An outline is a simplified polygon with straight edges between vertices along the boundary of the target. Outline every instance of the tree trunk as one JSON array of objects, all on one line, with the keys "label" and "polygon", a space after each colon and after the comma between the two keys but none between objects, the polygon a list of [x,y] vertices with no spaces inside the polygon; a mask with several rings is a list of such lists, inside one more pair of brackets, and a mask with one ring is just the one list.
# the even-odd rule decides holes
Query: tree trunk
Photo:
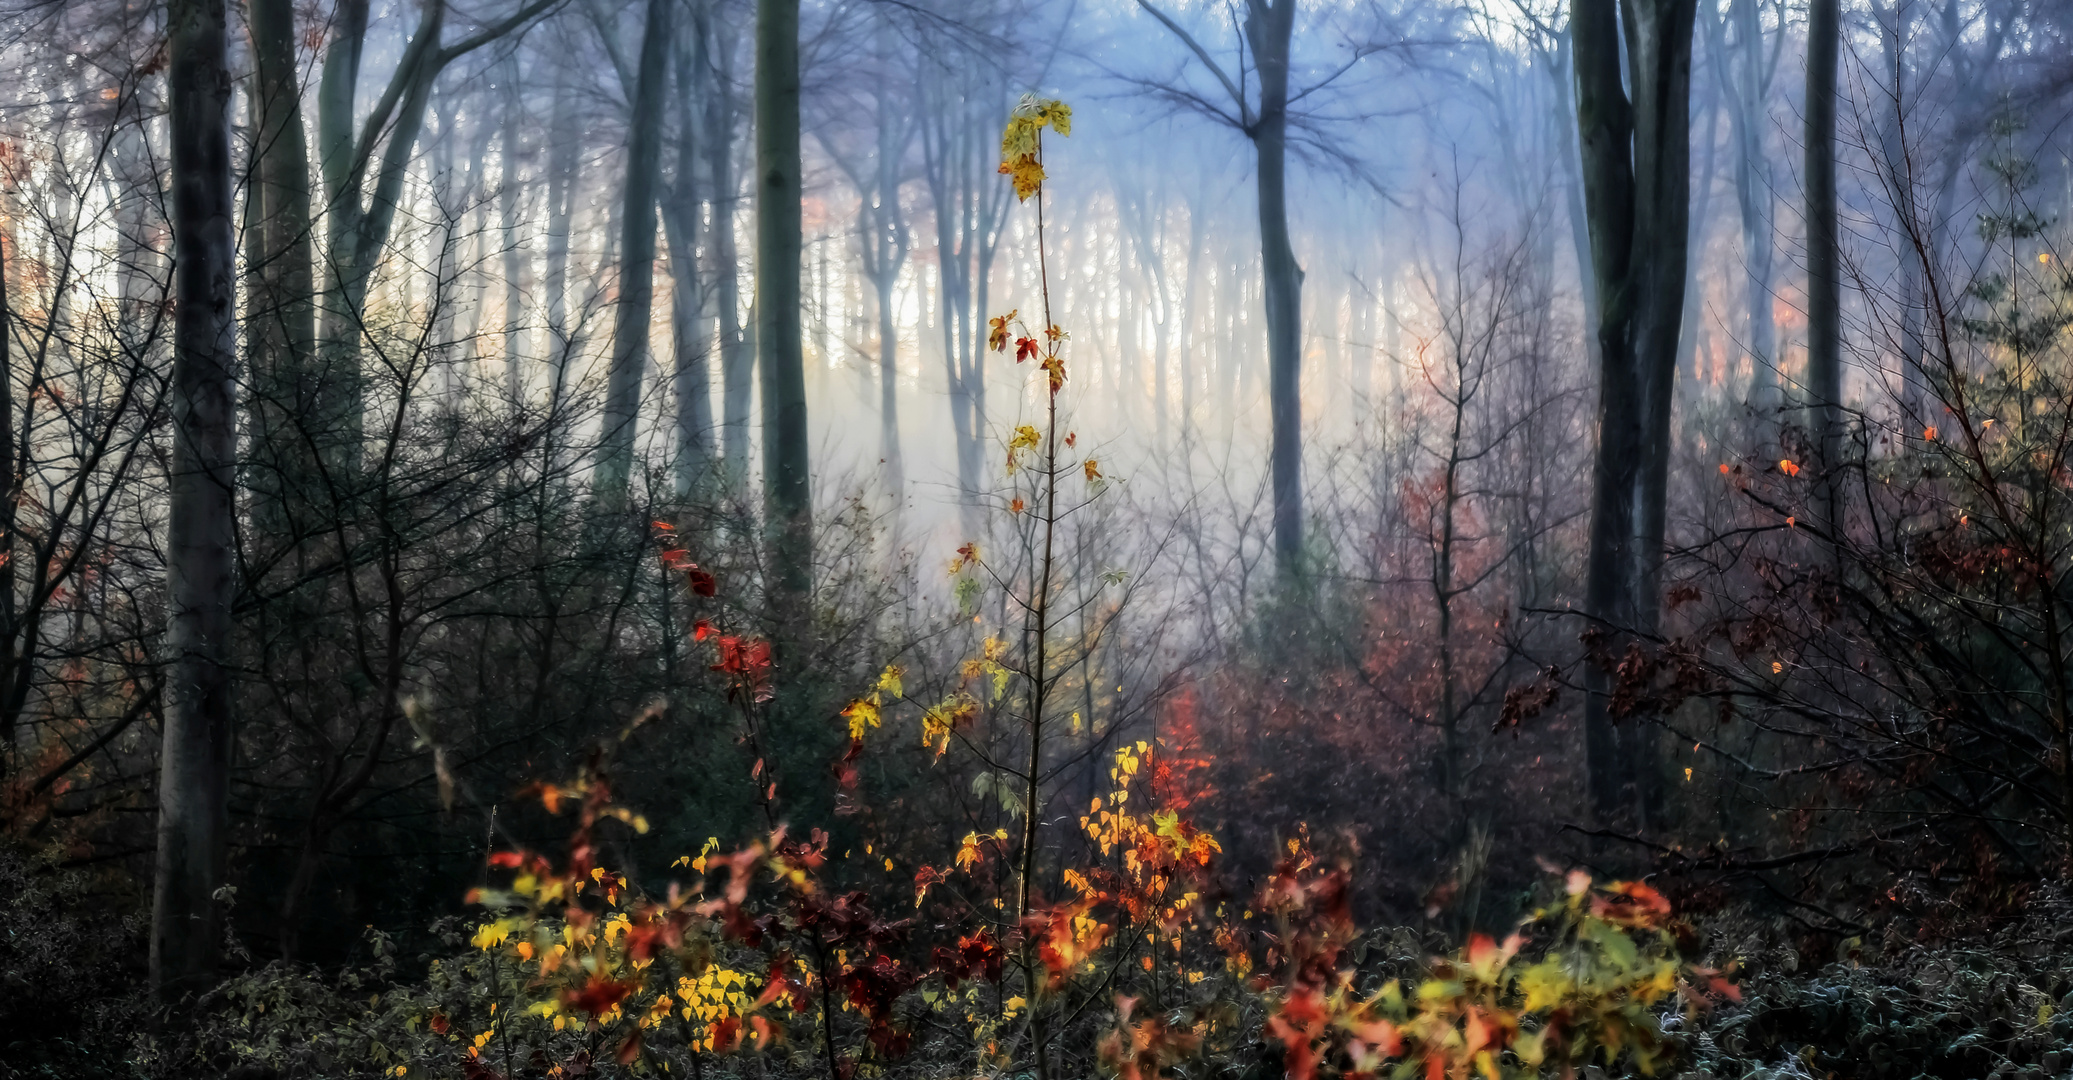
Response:
[{"label": "tree trunk", "polygon": [[1820,451],[1824,498],[1833,522],[1835,489],[1832,481],[1840,450],[1842,391],[1842,364],[1840,348],[1840,277],[1836,185],[1836,80],[1840,35],[1839,0],[1810,0],[1805,108],[1805,164],[1808,277],[1808,367],[1809,421]]},{"label": "tree trunk", "polygon": [[223,913],[216,896],[226,876],[227,794],[232,742],[228,641],[231,629],[235,404],[235,258],[228,108],[230,93],[225,0],[168,0],[168,88],[176,299],[168,558],[170,665],[161,752],[158,835],[150,948],[151,983],[165,1003],[207,988],[217,964]]},{"label": "tree trunk", "polygon": [[761,400],[764,437],[764,498],[776,583],[784,591],[801,598],[810,586],[812,551],[808,432],[801,335],[802,189],[800,131],[799,0],[759,0],[757,9],[755,98],[757,166],[756,186],[757,256],[756,260],[757,356],[763,391]]},{"label": "tree trunk", "polygon": [[[1911,7],[1905,2],[1880,11],[1881,42],[1891,83],[1889,90],[1892,109],[1880,125],[1880,146],[1886,185],[1901,235],[1913,235],[1925,225],[1916,200],[1917,190],[1910,158],[1912,149],[1904,126],[1908,113],[1906,46],[1912,22]],[[1923,368],[1926,352],[1923,271],[1920,259],[1904,251],[1899,259],[1898,312],[1900,336],[1899,374],[1902,382],[1902,425],[1913,434],[1925,427],[1926,380]]]},{"label": "tree trunk", "polygon": [[527,262],[521,238],[520,175],[522,128],[524,124],[523,100],[519,87],[520,72],[514,57],[500,68],[505,94],[499,152],[501,172],[499,192],[499,226],[501,235],[504,288],[502,319],[507,407],[517,411],[524,394],[525,327],[525,271]]},{"label": "tree trunk", "polygon": [[1302,357],[1301,287],[1304,279],[1290,242],[1285,195],[1287,102],[1291,42],[1296,0],[1249,0],[1245,31],[1256,61],[1260,84],[1260,108],[1253,135],[1257,158],[1258,203],[1268,345],[1273,517],[1277,569],[1286,581],[1299,573],[1302,547],[1301,436],[1300,380]]},{"label": "tree trunk", "polygon": [[707,81],[705,142],[711,203],[714,302],[718,321],[722,387],[721,452],[726,475],[732,485],[745,482],[748,474],[750,422],[755,362],[746,340],[740,314],[740,263],[735,225],[739,194],[734,168],[735,105],[732,94],[733,41],[721,39],[704,4],[696,9],[698,44]]},{"label": "tree trunk", "polygon": [[[894,288],[907,253],[907,237],[899,198],[901,157],[905,144],[904,138],[895,138],[894,126],[905,122],[891,106],[886,92],[877,93],[877,139],[875,192],[878,204],[874,212],[867,210],[865,218],[873,227],[865,242],[871,249],[873,278],[878,298],[879,330],[880,438],[885,482],[897,508],[904,494],[904,465],[899,431],[897,341]],[[880,49],[889,48],[881,34]]]},{"label": "tree trunk", "polygon": [[660,184],[661,132],[671,36],[671,14],[677,0],[649,0],[636,84],[632,98],[627,178],[624,197],[619,293],[596,480],[599,508],[613,513],[627,506],[634,455],[634,443],[641,392],[648,360],[654,289],[653,274],[656,253],[657,197]]},{"label": "tree trunk", "polygon": [[697,106],[702,82],[702,67],[695,62],[687,33],[675,35],[674,67],[679,97],[678,153],[675,182],[665,223],[670,246],[675,416],[674,486],[678,498],[687,498],[712,466],[710,380],[711,333],[696,258],[702,230],[702,205],[696,176],[699,142]]},{"label": "tree trunk", "polygon": [[257,496],[255,517],[263,534],[292,535],[316,481],[299,426],[308,420],[308,375],[315,349],[315,285],[310,170],[302,117],[292,0],[249,0],[249,21],[256,76],[251,95],[256,163],[245,211],[256,258],[250,260],[246,318],[249,326],[250,386]]},{"label": "tree trunk", "polygon": [[[1615,662],[1631,642],[1652,635],[1657,627],[1671,412],[1684,288],[1689,206],[1689,81],[1695,0],[1624,0],[1571,0],[1571,20],[1578,89],[1578,124],[1594,275],[1599,301],[1600,393],[1585,608]],[[1586,663],[1586,750],[1589,794],[1594,815],[1603,827],[1649,828],[1654,794],[1651,731],[1636,718],[1617,728],[1609,710],[1610,670],[1601,664]]]},{"label": "tree trunk", "polygon": [[[1715,76],[1723,85],[1735,150],[1733,173],[1742,240],[1745,320],[1743,344],[1751,360],[1752,373],[1747,402],[1760,416],[1772,414],[1780,404],[1772,307],[1773,239],[1770,162],[1764,151],[1765,106],[1774,60],[1765,58],[1761,23],[1755,0],[1731,0],[1725,21],[1709,18],[1706,31],[1713,46]],[[1735,52],[1729,54],[1725,36],[1730,24],[1736,32]]]}]

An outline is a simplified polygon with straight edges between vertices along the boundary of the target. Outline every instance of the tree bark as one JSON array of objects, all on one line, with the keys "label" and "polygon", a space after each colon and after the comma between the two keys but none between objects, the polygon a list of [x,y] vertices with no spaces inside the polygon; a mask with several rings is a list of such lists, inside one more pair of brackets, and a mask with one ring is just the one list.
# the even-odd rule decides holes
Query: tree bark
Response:
[{"label": "tree bark", "polygon": [[150,948],[151,984],[165,1003],[207,988],[218,960],[223,911],[216,895],[226,878],[227,792],[232,743],[228,642],[231,628],[235,403],[235,239],[228,113],[230,86],[225,0],[168,0],[168,89],[176,300],[168,557],[170,671],[161,750],[158,833]]},{"label": "tree bark", "polygon": [[688,497],[713,464],[710,363],[712,335],[696,258],[702,231],[702,202],[696,176],[700,141],[698,105],[704,68],[694,58],[690,33],[675,34],[673,66],[677,80],[679,103],[678,148],[675,182],[665,220],[672,274],[673,392],[675,408],[674,489],[679,498]]},{"label": "tree bark", "polygon": [[315,479],[299,426],[307,421],[310,402],[305,384],[315,350],[315,286],[311,182],[296,59],[293,0],[249,0],[249,20],[256,77],[251,95],[256,161],[245,212],[255,246],[248,274],[250,385],[257,495],[255,515],[262,532],[276,536],[295,532]]},{"label": "tree bark", "polygon": [[1842,367],[1840,335],[1840,276],[1836,185],[1836,82],[1840,35],[1839,0],[1810,0],[1805,108],[1805,163],[1808,278],[1808,389],[1809,421],[1820,451],[1824,498],[1833,521],[1835,488],[1832,479],[1841,445]]},{"label": "tree bark", "polygon": [[[1670,423],[1684,287],[1689,207],[1689,79],[1696,0],[1572,0],[1571,20],[1578,89],[1578,125],[1593,269],[1599,301],[1600,392],[1585,608],[1615,662],[1631,642],[1654,635],[1658,618]],[[1654,794],[1651,732],[1635,718],[1617,727],[1609,710],[1611,672],[1600,664],[1586,663],[1586,751],[1590,804],[1601,825],[1649,828]]]},{"label": "tree bark", "polygon": [[649,353],[653,298],[664,91],[667,84],[672,12],[677,0],[648,0],[636,85],[632,97],[627,180],[625,185],[619,291],[596,483],[598,506],[609,512],[625,508],[629,495],[639,403]]},{"label": "tree bark", "polygon": [[757,251],[756,267],[757,355],[763,393],[764,500],[776,583],[784,592],[800,597],[809,589],[812,556],[809,449],[800,316],[803,239],[800,126],[799,0],[759,0],[757,9],[755,98],[757,165],[756,189]]},{"label": "tree bark", "polygon": [[1259,110],[1252,135],[1257,157],[1257,185],[1268,346],[1273,518],[1277,568],[1285,580],[1299,574],[1302,548],[1301,431],[1300,383],[1302,356],[1301,290],[1304,276],[1290,243],[1286,202],[1286,136],[1290,49],[1296,0],[1248,0],[1245,32],[1256,61],[1260,85]]},{"label": "tree bark", "polygon": [[524,395],[524,363],[527,353],[524,291],[526,259],[522,245],[520,208],[523,110],[519,68],[515,57],[501,66],[500,77],[505,81],[499,152],[501,175],[498,197],[504,283],[503,312],[503,338],[507,407],[516,411]]},{"label": "tree bark", "polygon": [[705,145],[712,210],[713,291],[718,325],[722,389],[721,453],[727,479],[736,486],[745,482],[749,473],[750,421],[756,362],[746,338],[740,312],[740,264],[735,219],[740,194],[734,167],[734,137],[736,118],[732,71],[733,41],[721,39],[704,4],[697,9],[698,45],[709,81],[706,105]]},{"label": "tree bark", "polygon": [[[1706,27],[1714,55],[1713,72],[1723,89],[1735,148],[1733,175],[1741,230],[1744,271],[1744,347],[1751,360],[1752,374],[1747,403],[1762,416],[1773,413],[1780,403],[1776,365],[1772,286],[1774,245],[1770,163],[1763,146],[1763,132],[1766,122],[1765,103],[1776,62],[1775,51],[1767,57],[1756,0],[1731,0],[1725,20],[1709,18]],[[1726,33],[1731,25],[1737,38],[1732,55],[1727,45]]]}]

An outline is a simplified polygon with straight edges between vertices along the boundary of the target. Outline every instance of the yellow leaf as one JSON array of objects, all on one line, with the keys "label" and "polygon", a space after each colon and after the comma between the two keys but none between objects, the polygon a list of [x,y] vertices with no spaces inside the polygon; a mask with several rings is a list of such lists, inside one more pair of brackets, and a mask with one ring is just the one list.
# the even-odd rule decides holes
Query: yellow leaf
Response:
[{"label": "yellow leaf", "polygon": [[1017,427],[1008,445],[1006,466],[1008,473],[1012,475],[1018,468],[1020,455],[1023,451],[1033,449],[1041,444],[1041,434],[1034,426],[1022,425]]},{"label": "yellow leaf", "polygon": [[1096,459],[1090,458],[1083,463],[1083,468],[1087,481],[1091,483],[1100,480],[1102,475],[1098,468],[1098,463]]},{"label": "yellow leaf", "polygon": [[867,729],[880,726],[881,720],[879,707],[875,702],[864,699],[856,699],[840,713],[848,720],[848,730],[853,741],[861,741]]},{"label": "yellow leaf", "polygon": [[899,698],[903,696],[903,680],[904,670],[900,665],[888,665],[880,675],[877,685],[877,690],[894,698]]}]

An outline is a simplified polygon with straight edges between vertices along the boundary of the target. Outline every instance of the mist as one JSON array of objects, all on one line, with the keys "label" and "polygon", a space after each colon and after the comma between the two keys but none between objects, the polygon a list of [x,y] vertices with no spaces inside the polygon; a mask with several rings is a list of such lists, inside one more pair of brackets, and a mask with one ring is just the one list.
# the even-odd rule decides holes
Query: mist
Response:
[{"label": "mist", "polygon": [[2073,858],[2073,339],[2065,218],[2073,208],[2073,7],[2039,0],[0,0],[0,892],[0,1076],[820,1075],[1390,1075],[2060,1076],[2073,981],[2058,935]]}]

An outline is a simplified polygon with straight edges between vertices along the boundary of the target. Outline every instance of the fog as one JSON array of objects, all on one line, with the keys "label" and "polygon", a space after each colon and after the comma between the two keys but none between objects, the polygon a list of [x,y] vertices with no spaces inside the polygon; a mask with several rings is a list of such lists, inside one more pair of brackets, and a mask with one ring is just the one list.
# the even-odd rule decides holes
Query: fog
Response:
[{"label": "fog", "polygon": [[[1014,877],[936,925],[981,917],[1020,935],[1097,856],[1102,806],[1146,760],[1169,840],[1220,842],[1188,904],[1251,895],[1290,858],[1340,866],[1350,918],[1458,937],[1515,923],[1553,869],[1650,878],[1693,912],[1731,911],[1811,957],[1903,915],[1940,934],[1980,901],[1953,877],[1993,881],[2011,919],[2073,851],[2073,672],[2065,452],[2073,443],[2073,281],[2060,262],[2073,195],[2073,7],[2041,0],[0,0],[0,442],[10,457],[0,519],[0,826],[57,872],[98,867],[161,1004],[272,961],[341,964],[361,926],[423,946],[499,851],[559,843],[559,777],[639,829],[608,858],[656,896],[670,870],[740,841],[870,853],[828,881],[898,906],[990,857]],[[1086,1009],[1037,1006],[1031,1056]]]}]

